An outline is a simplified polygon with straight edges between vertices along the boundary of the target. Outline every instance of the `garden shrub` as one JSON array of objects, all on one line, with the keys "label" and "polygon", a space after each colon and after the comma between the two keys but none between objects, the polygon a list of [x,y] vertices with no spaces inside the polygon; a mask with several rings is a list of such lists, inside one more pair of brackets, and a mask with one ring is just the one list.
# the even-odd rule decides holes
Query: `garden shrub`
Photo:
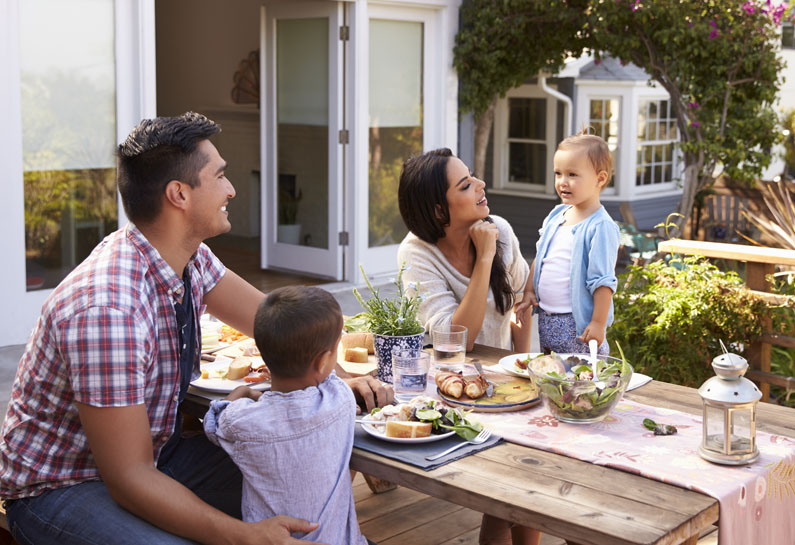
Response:
[{"label": "garden shrub", "polygon": [[[795,349],[776,346],[771,346],[771,372],[781,375],[795,377]],[[795,311],[788,307],[773,309],[773,331],[795,338]],[[788,273],[781,273],[773,278],[772,291],[779,294],[795,296],[795,271]],[[795,395],[791,394],[788,402],[786,399],[787,393],[784,388],[771,386],[771,398],[777,400],[780,404],[795,407]]]},{"label": "garden shrub", "polygon": [[608,332],[613,350],[616,342],[620,343],[627,358],[638,372],[647,374],[658,380],[694,387],[698,387],[708,378],[714,375],[711,364],[713,358],[721,353],[720,339],[734,352],[742,353],[747,346],[763,334],[759,318],[763,314],[773,315],[772,308],[746,288],[740,276],[732,271],[724,272],[702,257],[688,257],[667,262],[659,261],[648,264],[643,267],[633,266],[619,277],[619,288],[613,299],[615,319]]}]

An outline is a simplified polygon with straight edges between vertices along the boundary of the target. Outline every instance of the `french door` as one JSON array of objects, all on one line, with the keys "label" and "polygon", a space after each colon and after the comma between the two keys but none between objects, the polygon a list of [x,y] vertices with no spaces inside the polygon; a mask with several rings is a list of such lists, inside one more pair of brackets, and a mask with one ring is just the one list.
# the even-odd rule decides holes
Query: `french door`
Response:
[{"label": "french door", "polygon": [[261,48],[264,52],[260,79],[261,95],[261,126],[263,187],[262,196],[262,266],[294,270],[342,280],[342,228],[343,158],[346,149],[343,117],[344,41],[340,29],[343,23],[343,2],[280,2],[263,7]]},{"label": "french door", "polygon": [[448,76],[447,43],[442,37],[449,31],[443,25],[439,10],[381,5],[369,5],[365,15],[356,21],[356,32],[361,44],[356,53],[365,59],[355,81],[357,96],[367,98],[363,101],[356,100],[358,107],[367,109],[357,117],[356,127],[359,135],[367,135],[356,139],[355,157],[356,179],[355,194],[356,255],[368,274],[381,274],[397,270],[397,249],[407,231],[399,212],[397,198],[398,181],[403,163],[409,157],[437,147],[456,147],[454,116],[452,131],[447,130],[444,106],[452,98],[455,105],[455,95],[446,96],[444,79]]}]

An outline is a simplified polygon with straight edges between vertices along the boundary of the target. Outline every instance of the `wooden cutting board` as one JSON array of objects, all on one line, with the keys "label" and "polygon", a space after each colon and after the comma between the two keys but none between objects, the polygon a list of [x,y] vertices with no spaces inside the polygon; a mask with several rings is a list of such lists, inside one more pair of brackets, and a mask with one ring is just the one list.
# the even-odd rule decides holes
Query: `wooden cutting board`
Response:
[{"label": "wooden cutting board", "polygon": [[377,358],[374,354],[368,355],[368,363],[357,363],[346,361],[344,358],[344,351],[341,342],[338,348],[338,363],[346,372],[355,377],[369,375],[375,375],[377,370]]}]

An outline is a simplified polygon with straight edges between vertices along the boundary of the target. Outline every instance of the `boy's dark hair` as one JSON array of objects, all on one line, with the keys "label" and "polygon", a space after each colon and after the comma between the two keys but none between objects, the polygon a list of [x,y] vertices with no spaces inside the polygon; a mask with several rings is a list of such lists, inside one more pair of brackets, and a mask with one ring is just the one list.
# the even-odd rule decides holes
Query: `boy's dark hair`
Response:
[{"label": "boy's dark hair", "polygon": [[340,337],[343,325],[343,320],[340,306],[330,293],[320,288],[301,286],[290,286],[272,290],[260,305],[257,311],[254,324],[254,338],[262,357],[273,375],[284,377],[299,377],[305,374],[314,358],[325,351],[334,350],[337,341]]},{"label": "boy's dark hair", "polygon": [[[448,188],[447,165],[453,154],[449,148],[440,148],[405,160],[399,180],[398,195],[398,205],[403,220],[407,228],[420,239],[431,244],[436,244],[439,239],[445,236],[445,228],[450,222],[449,205],[446,196]],[[497,310],[503,315],[512,308],[514,299],[513,289],[510,284],[503,259],[503,241],[497,241],[497,250],[492,263],[489,282]]]},{"label": "boy's dark hair", "polygon": [[131,132],[117,150],[118,164],[118,186],[126,215],[133,223],[142,224],[149,223],[157,218],[162,208],[162,197],[169,182],[177,179],[195,188],[199,184],[198,174],[209,159],[197,149],[197,144],[220,131],[219,125],[200,114],[188,112],[178,117],[160,117],[142,120]]}]

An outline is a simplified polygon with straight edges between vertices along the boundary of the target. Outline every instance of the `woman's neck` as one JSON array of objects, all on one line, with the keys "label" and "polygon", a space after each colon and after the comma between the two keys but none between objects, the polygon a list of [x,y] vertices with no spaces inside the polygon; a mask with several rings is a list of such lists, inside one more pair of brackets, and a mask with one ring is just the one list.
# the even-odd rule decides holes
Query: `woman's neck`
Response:
[{"label": "woman's neck", "polygon": [[471,271],[474,260],[474,250],[469,233],[469,227],[456,228],[448,227],[445,231],[445,237],[439,239],[436,244],[442,253],[447,259],[458,271],[467,276],[471,276]]}]

